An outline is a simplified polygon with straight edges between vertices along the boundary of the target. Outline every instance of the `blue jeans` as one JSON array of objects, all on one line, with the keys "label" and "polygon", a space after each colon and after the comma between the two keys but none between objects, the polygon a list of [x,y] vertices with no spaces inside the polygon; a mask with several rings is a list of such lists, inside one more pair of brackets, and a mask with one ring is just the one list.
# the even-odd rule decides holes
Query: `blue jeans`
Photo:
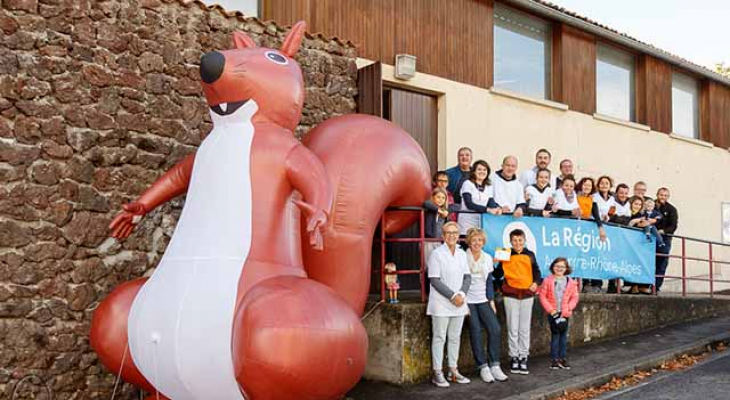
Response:
[{"label": "blue jeans", "polygon": [[[656,267],[656,275],[664,275],[666,272],[668,266],[669,258],[664,256],[659,256],[659,254],[666,255],[670,254],[671,252],[672,237],[668,236],[664,238],[664,246],[657,248]],[[664,278],[662,277],[656,277],[655,280],[656,287],[656,291],[659,292],[663,284]]]},{"label": "blue jeans", "polygon": [[658,248],[666,246],[665,245],[662,235],[659,234],[656,227],[654,225],[650,225],[645,227],[644,228],[644,232],[646,236],[654,236],[656,239],[656,243]]},{"label": "blue jeans", "polygon": [[[476,365],[480,369],[486,366],[492,366],[499,365],[501,346],[501,328],[496,316],[489,303],[468,304],[470,315],[469,321],[471,346]],[[482,335],[482,327],[486,328],[488,336],[487,340],[488,360],[485,358]]]},{"label": "blue jeans", "polygon": [[[552,317],[548,315],[547,317],[550,327],[551,334],[550,351],[550,357],[552,360],[565,359],[567,350],[567,340],[568,330],[567,325],[564,332],[560,332]],[[566,318],[566,324],[569,323],[569,319]]]}]

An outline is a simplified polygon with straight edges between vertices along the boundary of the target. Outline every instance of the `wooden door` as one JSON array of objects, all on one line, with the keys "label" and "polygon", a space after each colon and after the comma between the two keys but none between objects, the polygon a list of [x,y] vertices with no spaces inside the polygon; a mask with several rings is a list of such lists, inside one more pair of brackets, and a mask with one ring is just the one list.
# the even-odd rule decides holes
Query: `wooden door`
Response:
[{"label": "wooden door", "polygon": [[383,117],[397,124],[410,134],[420,145],[428,159],[432,173],[436,171],[438,166],[437,153],[438,115],[438,101],[436,97],[429,95],[397,88],[386,87],[384,92],[383,105]]},{"label": "wooden door", "polygon": [[[434,96],[387,86],[383,93],[383,117],[397,124],[412,136],[419,144],[423,150],[429,162],[431,171],[435,172],[437,168],[437,151],[438,115],[437,98]],[[387,261],[395,261],[399,269],[416,270],[420,267],[420,248],[418,243],[393,243],[386,247]],[[400,275],[401,287],[407,290],[415,290],[420,288],[419,275]],[[420,234],[419,223],[415,224],[393,237],[418,237]]]}]

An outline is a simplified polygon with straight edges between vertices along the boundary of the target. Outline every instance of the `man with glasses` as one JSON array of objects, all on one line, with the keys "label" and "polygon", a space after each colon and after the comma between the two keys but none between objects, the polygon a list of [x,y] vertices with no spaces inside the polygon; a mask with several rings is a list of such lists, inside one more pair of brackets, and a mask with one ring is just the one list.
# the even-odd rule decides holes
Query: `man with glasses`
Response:
[{"label": "man with glasses", "polygon": [[[433,372],[432,383],[439,387],[450,387],[450,382],[463,384],[470,383],[469,379],[460,374],[457,368],[461,334],[464,318],[468,313],[468,307],[466,303],[466,294],[471,283],[471,277],[466,254],[457,244],[459,236],[459,225],[454,222],[447,222],[443,227],[444,244],[434,250],[428,260],[428,274],[430,285],[430,293],[427,308],[427,313],[432,319],[432,362]],[[447,361],[448,371],[445,377],[442,368],[444,348],[445,343],[447,348]]]}]

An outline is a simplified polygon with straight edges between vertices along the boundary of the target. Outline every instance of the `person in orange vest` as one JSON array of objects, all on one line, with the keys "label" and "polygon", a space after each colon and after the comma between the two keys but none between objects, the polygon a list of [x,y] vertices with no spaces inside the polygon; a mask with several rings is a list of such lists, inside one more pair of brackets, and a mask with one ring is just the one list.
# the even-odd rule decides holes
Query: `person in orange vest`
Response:
[{"label": "person in orange vest", "polygon": [[530,342],[530,334],[532,311],[535,294],[542,279],[539,266],[534,253],[525,247],[525,232],[520,229],[514,229],[509,235],[512,248],[509,260],[501,262],[493,272],[494,279],[499,280],[503,279],[501,287],[507,322],[509,353],[511,360],[510,372],[514,374],[529,374],[528,361]]},{"label": "person in orange vest", "polygon": [[[598,205],[593,196],[597,190],[594,180],[590,177],[584,177],[579,181],[577,186],[578,190],[577,201],[579,206],[580,212],[579,218],[584,219],[593,219],[599,227],[599,233],[601,240],[605,240],[605,231],[603,227]],[[602,290],[603,281],[599,279],[583,279],[583,292],[589,292],[600,293]]]}]

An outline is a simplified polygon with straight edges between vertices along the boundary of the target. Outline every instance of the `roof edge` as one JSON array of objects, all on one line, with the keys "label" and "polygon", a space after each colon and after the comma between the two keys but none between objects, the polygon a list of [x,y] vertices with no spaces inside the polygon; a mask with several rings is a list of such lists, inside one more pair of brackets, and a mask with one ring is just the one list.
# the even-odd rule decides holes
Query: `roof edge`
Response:
[{"label": "roof edge", "polygon": [[[257,22],[264,26],[271,24],[273,24],[281,28],[291,28],[291,25],[283,26],[279,25],[276,21],[272,20],[266,21],[254,16],[248,16],[239,11],[229,11],[219,4],[208,5],[199,0],[162,0],[166,3],[176,3],[186,7],[196,6],[205,11],[212,12],[216,12],[226,18],[234,18],[240,21],[247,21],[252,20]],[[327,41],[334,41],[340,45],[352,48],[356,48],[357,47],[355,43],[347,39],[344,40],[337,37],[328,37],[322,33],[306,31],[305,34],[308,38],[313,39],[315,38]]]},{"label": "roof edge", "polygon": [[563,11],[559,7],[540,0],[499,0],[505,3],[518,6],[543,17],[554,19],[593,34],[599,37],[611,40],[634,50],[640,51],[704,77],[724,84],[730,86],[730,78],[724,76],[709,69],[650,45],[590,21],[586,18],[582,18],[571,15]]}]

